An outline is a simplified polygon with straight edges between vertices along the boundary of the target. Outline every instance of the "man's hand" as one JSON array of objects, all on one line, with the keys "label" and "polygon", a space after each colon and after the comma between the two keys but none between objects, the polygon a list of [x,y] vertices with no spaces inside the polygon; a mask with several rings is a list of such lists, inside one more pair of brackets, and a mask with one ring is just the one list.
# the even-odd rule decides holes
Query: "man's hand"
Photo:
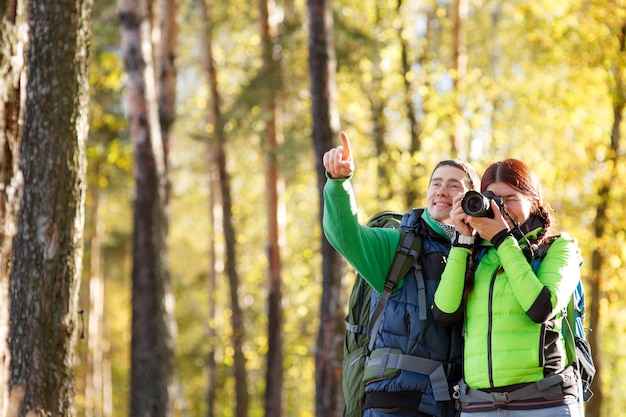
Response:
[{"label": "man's hand", "polygon": [[324,166],[327,172],[330,174],[331,178],[347,178],[354,172],[355,166],[352,157],[351,148],[348,136],[344,132],[340,132],[340,137],[342,141],[342,145],[331,149],[324,154],[323,161]]},{"label": "man's hand", "polygon": [[462,210],[461,203],[465,194],[461,194],[453,197],[453,207],[450,213],[450,218],[454,225],[457,232],[462,235],[469,236],[473,236],[473,228],[469,225],[468,220],[468,215]]}]

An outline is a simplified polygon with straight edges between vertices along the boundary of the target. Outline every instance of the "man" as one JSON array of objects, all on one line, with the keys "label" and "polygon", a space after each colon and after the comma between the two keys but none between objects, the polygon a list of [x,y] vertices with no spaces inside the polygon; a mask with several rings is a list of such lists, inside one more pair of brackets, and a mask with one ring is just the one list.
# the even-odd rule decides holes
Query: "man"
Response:
[{"label": "man", "polygon": [[[446,327],[434,320],[431,311],[433,297],[446,262],[451,240],[455,235],[450,216],[454,196],[479,187],[478,175],[472,166],[460,160],[444,160],[437,165],[431,176],[427,193],[426,209],[414,209],[404,215],[400,228],[421,235],[423,248],[415,266],[396,285],[382,316],[380,327],[370,337],[374,338],[365,371],[366,395],[364,417],[421,417],[428,416],[445,417],[454,416],[456,411],[452,386],[460,379],[461,343],[461,327]],[[394,258],[401,236],[400,230],[389,228],[371,228],[359,224],[355,198],[350,181],[355,169],[349,139],[345,133],[341,132],[342,145],[327,151],[323,161],[328,178],[324,191],[324,231],[329,241],[375,290],[372,297],[372,310],[383,292],[387,275]]]}]

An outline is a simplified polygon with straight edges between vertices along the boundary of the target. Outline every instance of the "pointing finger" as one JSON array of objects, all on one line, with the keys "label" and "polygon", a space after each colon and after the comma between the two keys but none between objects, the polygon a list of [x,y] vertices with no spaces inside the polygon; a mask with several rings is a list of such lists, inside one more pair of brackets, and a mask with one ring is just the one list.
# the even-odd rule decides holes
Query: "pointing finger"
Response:
[{"label": "pointing finger", "polygon": [[351,147],[349,139],[346,133],[342,131],[340,133],[340,137],[342,141],[343,146],[342,155],[342,160],[346,161],[351,160],[352,156],[351,155]]}]

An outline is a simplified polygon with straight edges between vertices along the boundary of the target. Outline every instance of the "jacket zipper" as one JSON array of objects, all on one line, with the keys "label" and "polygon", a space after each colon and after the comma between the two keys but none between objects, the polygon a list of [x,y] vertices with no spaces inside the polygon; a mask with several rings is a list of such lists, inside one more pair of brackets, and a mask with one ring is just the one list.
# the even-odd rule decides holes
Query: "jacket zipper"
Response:
[{"label": "jacket zipper", "polygon": [[487,342],[488,362],[488,370],[490,387],[494,388],[493,361],[493,351],[492,353],[493,345],[492,329],[493,325],[493,297],[496,277],[499,269],[496,269],[492,276],[490,284],[489,292],[488,305],[488,338]]}]

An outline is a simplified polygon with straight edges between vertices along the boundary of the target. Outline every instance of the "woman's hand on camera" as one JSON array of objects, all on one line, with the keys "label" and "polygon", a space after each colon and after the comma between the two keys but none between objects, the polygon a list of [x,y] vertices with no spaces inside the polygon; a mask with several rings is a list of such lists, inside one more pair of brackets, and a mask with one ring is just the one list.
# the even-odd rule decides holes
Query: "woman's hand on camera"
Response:
[{"label": "woman's hand on camera", "polygon": [[497,234],[503,230],[510,230],[509,226],[503,216],[497,203],[491,198],[490,203],[494,214],[494,218],[484,217],[477,217],[467,216],[467,220],[471,227],[473,227],[482,238],[490,241]]}]

